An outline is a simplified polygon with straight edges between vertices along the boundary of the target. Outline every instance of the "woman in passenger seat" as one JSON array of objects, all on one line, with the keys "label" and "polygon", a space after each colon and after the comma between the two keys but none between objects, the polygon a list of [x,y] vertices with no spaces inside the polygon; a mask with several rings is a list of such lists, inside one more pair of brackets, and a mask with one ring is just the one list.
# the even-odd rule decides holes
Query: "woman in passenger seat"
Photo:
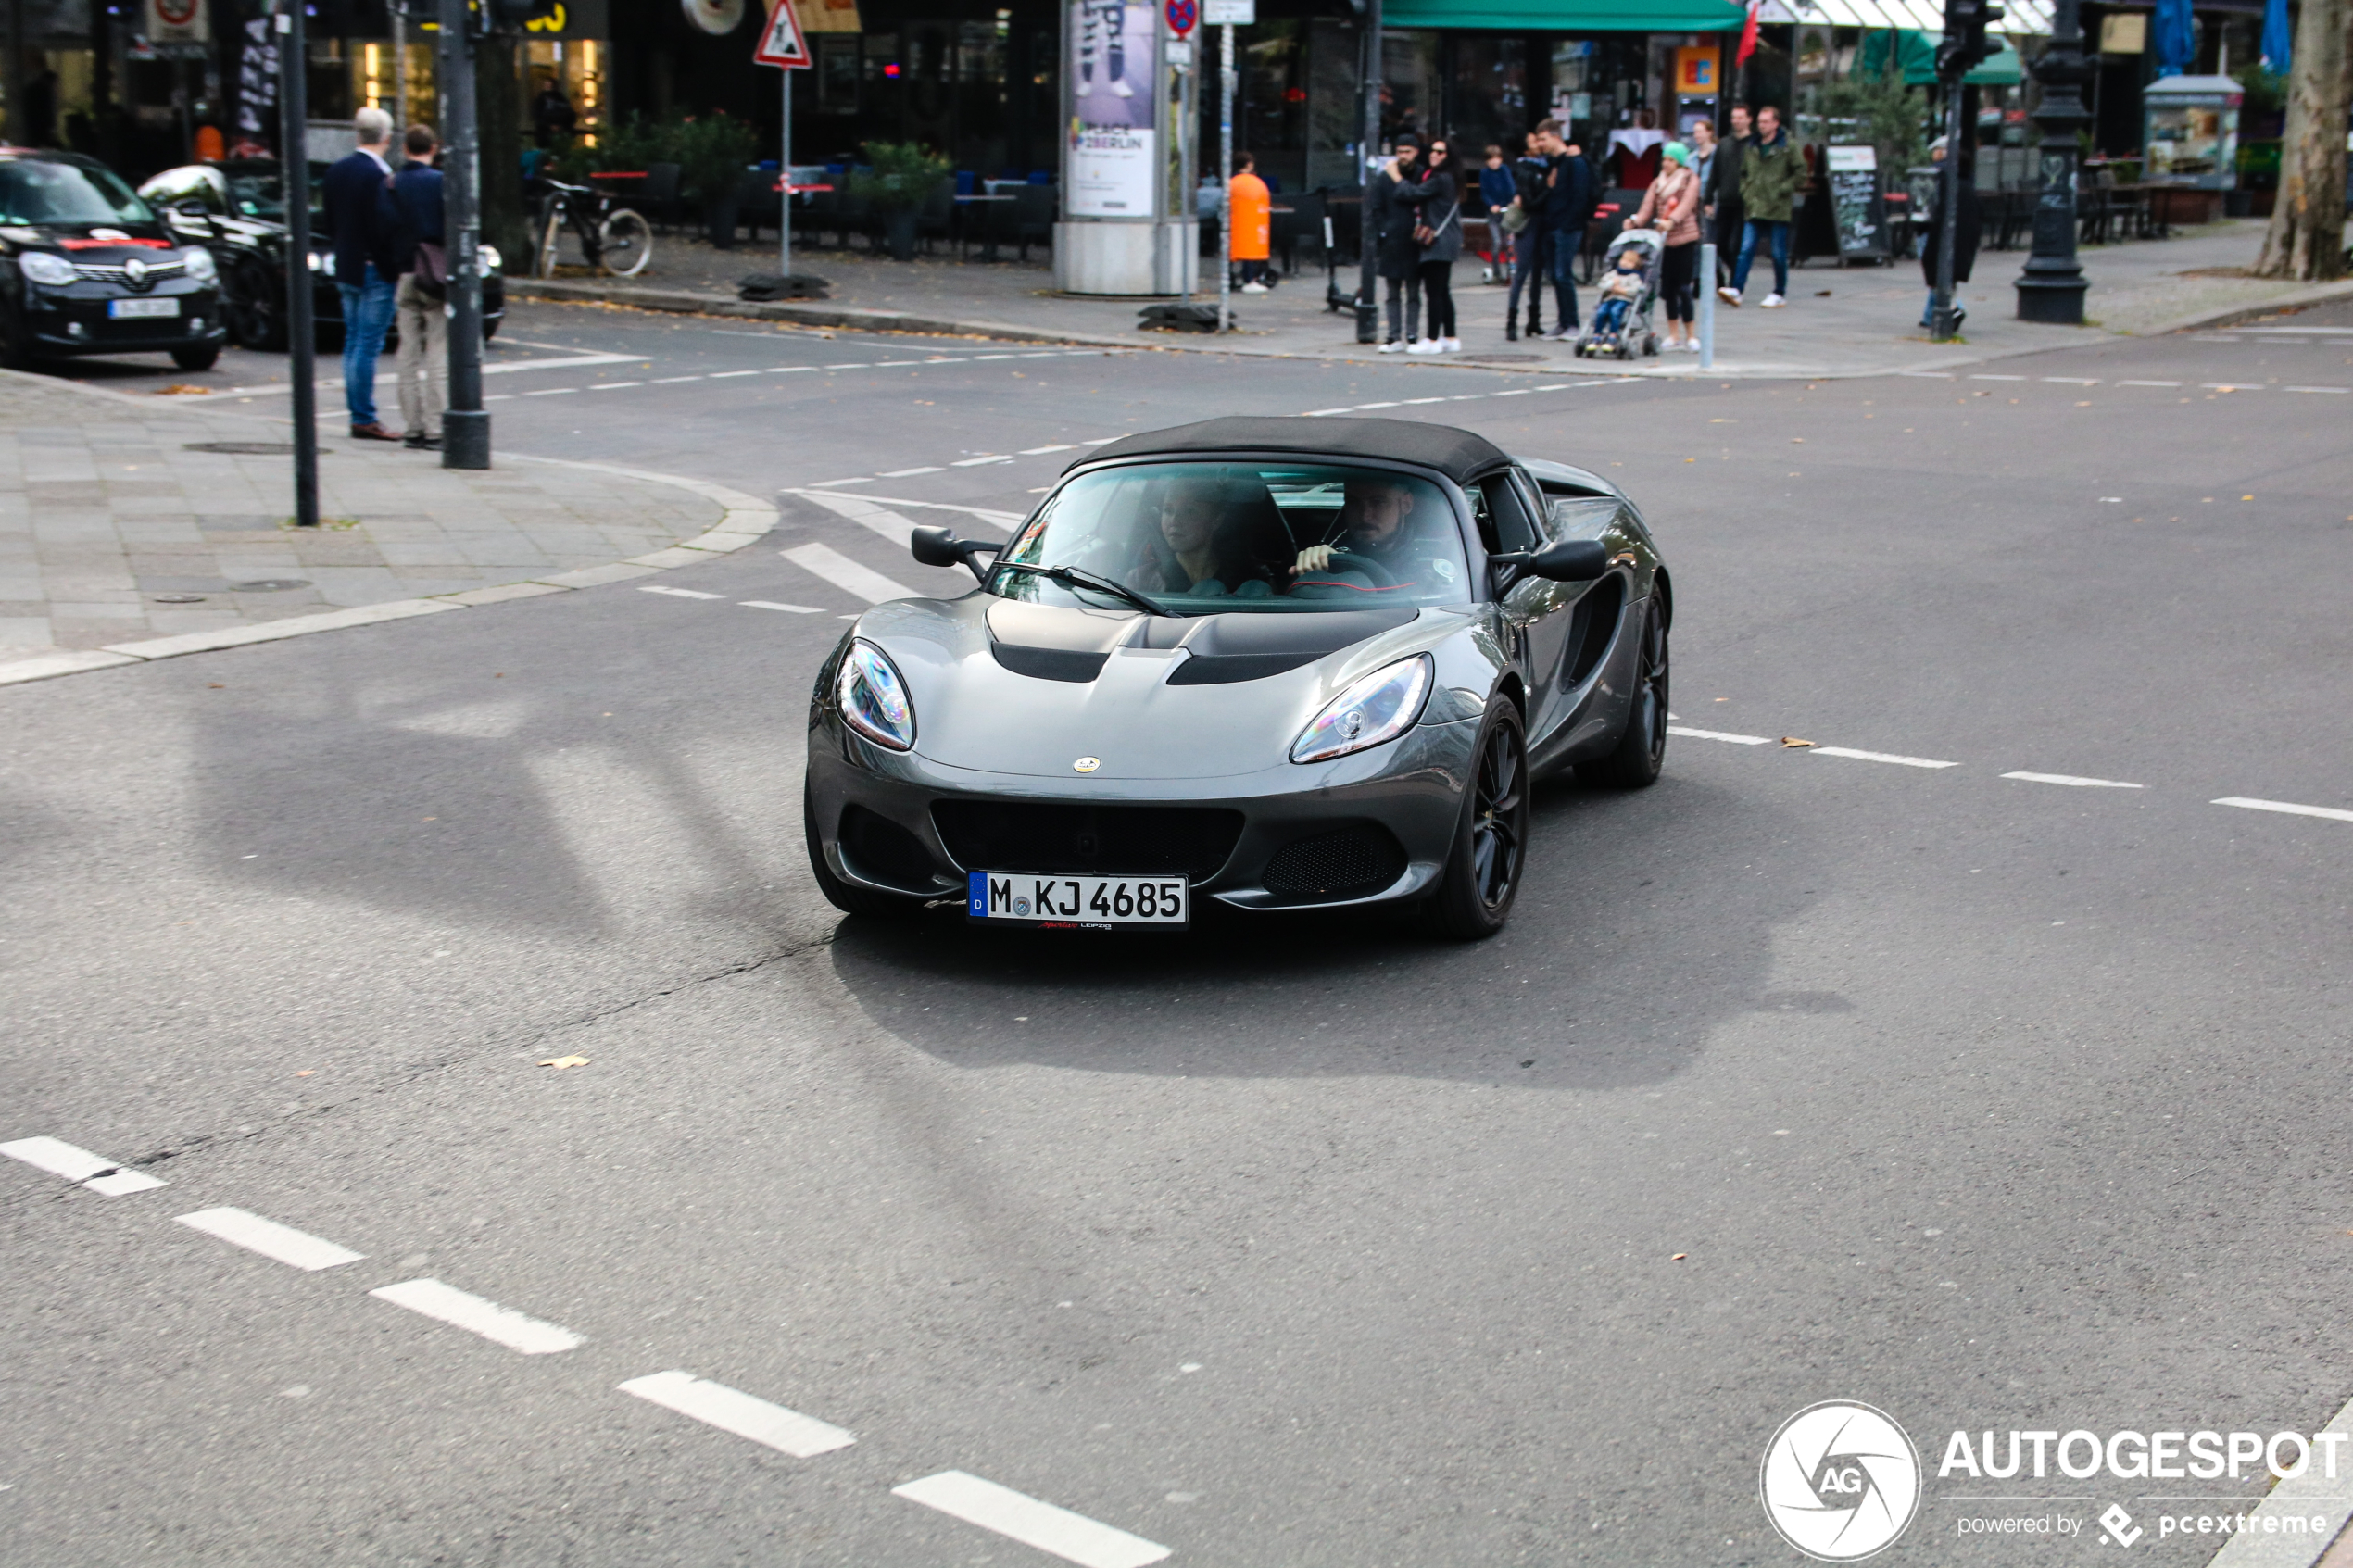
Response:
[{"label": "woman in passenger seat", "polygon": [[1224,484],[1213,479],[1176,481],[1161,502],[1156,538],[1149,546],[1151,558],[1138,573],[1138,586],[1149,591],[1202,596],[1264,596],[1273,591],[1270,570],[1254,560],[1238,535],[1243,532]]}]

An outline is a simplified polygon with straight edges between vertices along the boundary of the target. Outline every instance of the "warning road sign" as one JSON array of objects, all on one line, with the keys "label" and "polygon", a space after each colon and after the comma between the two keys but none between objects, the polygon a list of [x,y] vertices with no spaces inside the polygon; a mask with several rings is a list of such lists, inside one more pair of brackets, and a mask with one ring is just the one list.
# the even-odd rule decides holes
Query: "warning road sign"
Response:
[{"label": "warning road sign", "polygon": [[755,63],[786,69],[801,69],[812,65],[812,59],[793,8],[792,0],[774,0],[774,8],[755,53]]}]

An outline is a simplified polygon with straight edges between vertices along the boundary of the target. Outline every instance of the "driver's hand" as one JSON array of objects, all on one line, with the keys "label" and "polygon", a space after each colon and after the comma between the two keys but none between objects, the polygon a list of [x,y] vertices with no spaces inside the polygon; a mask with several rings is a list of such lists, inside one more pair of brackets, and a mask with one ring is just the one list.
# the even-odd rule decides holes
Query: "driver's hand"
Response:
[{"label": "driver's hand", "polygon": [[1330,545],[1317,545],[1302,549],[1299,554],[1292,569],[1294,575],[1328,570],[1335,547]]}]

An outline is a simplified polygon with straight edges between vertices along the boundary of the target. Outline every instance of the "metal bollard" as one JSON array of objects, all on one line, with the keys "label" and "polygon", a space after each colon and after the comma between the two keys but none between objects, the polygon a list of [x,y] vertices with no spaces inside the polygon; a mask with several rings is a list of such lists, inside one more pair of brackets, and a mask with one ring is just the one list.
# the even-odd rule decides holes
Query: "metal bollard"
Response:
[{"label": "metal bollard", "polygon": [[1715,362],[1714,345],[1718,246],[1711,242],[1702,244],[1698,271],[1701,284],[1697,301],[1697,321],[1700,345],[1699,369],[1704,371],[1712,370]]}]

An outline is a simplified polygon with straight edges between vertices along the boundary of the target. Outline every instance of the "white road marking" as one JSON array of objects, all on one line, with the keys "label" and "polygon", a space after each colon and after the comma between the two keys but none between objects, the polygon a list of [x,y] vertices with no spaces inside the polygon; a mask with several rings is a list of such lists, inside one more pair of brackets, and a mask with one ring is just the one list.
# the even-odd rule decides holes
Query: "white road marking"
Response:
[{"label": "white road marking", "polygon": [[1550,385],[1540,386],[1531,390],[1538,392],[1551,392],[1570,389],[1573,383],[1557,383]]},{"label": "white road marking", "polygon": [[862,476],[854,478],[848,478],[816,482],[814,487],[820,488],[870,483],[874,482],[873,476]]},{"label": "white road marking", "polygon": [[741,370],[711,373],[710,379],[727,379],[738,377],[754,376],[764,372],[758,370]]},{"label": "white road marking", "polygon": [[939,466],[931,465],[910,468],[895,470],[884,470],[877,477],[886,478],[906,477],[939,471],[943,471]]},{"label": "white road marking", "polygon": [[2030,379],[2022,375],[1988,373],[1973,373],[1968,379],[2009,382],[2022,382]]},{"label": "white road marking", "polygon": [[852,1445],[855,1436],[831,1424],[679,1370],[628,1380],[619,1386],[620,1390],[797,1458],[810,1458]]},{"label": "white road marking", "polygon": [[807,372],[816,370],[818,367],[802,365],[769,367],[764,373],[777,374]]},{"label": "white road marking", "polygon": [[936,360],[896,360],[875,362],[874,368],[898,368],[939,362]]},{"label": "white road marking", "polygon": [[2259,335],[2289,334],[2304,336],[2340,335],[2353,336],[2353,327],[2246,327],[2233,330],[2243,335]]},{"label": "white road marking", "polygon": [[1489,395],[1497,398],[1529,395],[1535,389],[1514,389],[1510,390],[1494,392]]},{"label": "white road marking", "polygon": [[[2221,797],[2209,803],[2216,805],[2347,822],[2353,822],[2353,810],[2244,797]],[[5,1151],[6,1146],[0,1146],[0,1151]]]},{"label": "white road marking", "polygon": [[639,584],[639,591],[693,599],[712,600],[724,598],[724,595],[664,585],[652,585]]},{"label": "white road marking", "polygon": [[2028,771],[2014,771],[2002,774],[2002,778],[2067,786],[2141,789],[2146,787],[2139,784],[2094,778]]},{"label": "white road marking", "polygon": [[917,597],[917,592],[822,545],[813,543],[781,552],[784,558],[825,581],[872,604],[890,599]]},{"label": "white road marking", "polygon": [[1106,437],[1104,438],[1090,438],[1080,441],[1077,445],[1084,446],[1097,446],[1109,444],[1123,438],[1119,437]]},{"label": "white road marking", "polygon": [[585,390],[593,392],[598,391],[606,391],[643,386],[646,383],[635,381],[597,383],[589,385]]},{"label": "white road marking", "polygon": [[1353,411],[1351,408],[1342,407],[1307,411],[1303,417],[1326,417]]},{"label": "white road marking", "polygon": [[823,613],[819,608],[771,601],[739,601],[745,607],[794,614],[811,614]]},{"label": "white road marking", "polygon": [[917,526],[909,519],[865,496],[827,492],[804,492],[804,497],[874,532],[902,549],[909,546],[912,530]]},{"label": "white road marking", "polygon": [[[502,374],[629,362],[642,364],[649,362],[644,355],[587,354],[495,364],[483,367],[483,374]],[[290,392],[290,381],[254,385],[215,389],[215,397]],[[320,390],[341,389],[341,379],[321,378],[314,384]]]},{"label": "white road marking", "polygon": [[2077,378],[2047,376],[2040,379],[2045,383],[2081,385],[2088,386],[2099,384],[2097,378]]},{"label": "white road marking", "polygon": [[498,394],[500,395],[485,395],[482,401],[486,402],[490,401],[511,400],[518,395]]},{"label": "white road marking", "polygon": [[2309,386],[2292,385],[2283,389],[2296,393],[2338,395],[2346,395],[2351,388],[2331,386]]},{"label": "white road marking", "polygon": [[1403,400],[1402,406],[1411,406],[1440,403],[1451,400],[1448,396],[1433,396],[1428,397]]},{"label": "white road marking", "polygon": [[950,1470],[892,1488],[896,1494],[1088,1568],[1140,1568],[1170,1557],[1170,1549],[963,1472]]},{"label": "white road marking", "polygon": [[544,1354],[566,1351],[583,1343],[581,1337],[560,1326],[539,1321],[433,1279],[420,1279],[382,1287],[369,1294],[419,1313],[464,1329],[524,1354]]},{"label": "white road marking", "polygon": [[542,389],[524,394],[520,395],[531,397],[573,394],[581,391],[577,386],[555,389]]},{"label": "white road marking", "polygon": [[701,373],[697,374],[658,379],[650,383],[658,385],[681,383],[703,379]]},{"label": "white road marking", "polygon": [[818,367],[818,369],[829,370],[871,368],[869,362],[846,362]]},{"label": "white road marking", "polygon": [[1818,756],[1828,756],[1928,769],[1944,769],[1959,766],[1957,762],[1827,746],[1818,746],[1803,749]]},{"label": "white road marking", "polygon": [[1009,359],[1019,357],[1006,352],[975,356],[970,362],[978,362]]},{"label": "white road marking", "polygon": [[236,1208],[221,1207],[175,1217],[176,1222],[296,1269],[314,1272],[360,1261],[365,1255]]},{"label": "white road marking", "polygon": [[[837,498],[896,508],[948,510],[970,516],[1003,529],[1022,521],[1026,514],[968,505],[867,495]],[[830,505],[826,498],[829,493],[815,493],[804,490],[786,490],[780,494],[799,495]],[[851,515],[847,508],[833,508],[846,515]]]},{"label": "white road marking", "polygon": [[1392,401],[1380,401],[1377,402],[1369,402],[1354,406],[1358,409],[1372,409],[1395,407],[1396,403]]},{"label": "white road marking", "polygon": [[1019,456],[1034,456],[1076,449],[1072,444],[1051,444],[1038,447],[1021,450]]},{"label": "white road marking", "polygon": [[1691,738],[1710,740],[1745,746],[1771,745],[1770,737],[1750,735],[1669,725],[1668,734]]},{"label": "white road marking", "polygon": [[951,467],[973,467],[1009,462],[1013,460],[1012,457],[1005,455],[988,455],[952,461]]},{"label": "white road marking", "polygon": [[2115,383],[2120,386],[2133,386],[2171,388],[2178,388],[2182,383],[2175,381],[2122,380]]},{"label": "white road marking", "polygon": [[2224,392],[2241,392],[2261,390],[2265,389],[2260,385],[2232,383],[2200,383],[2204,389]]},{"label": "white road marking", "polygon": [[1915,379],[1955,379],[1952,372],[1908,371],[1898,373],[1903,376]]},{"label": "white road marking", "polygon": [[49,1136],[39,1136],[0,1144],[1,1153],[106,1196],[120,1196],[163,1186],[169,1184],[144,1173],[124,1168],[102,1157]]}]

